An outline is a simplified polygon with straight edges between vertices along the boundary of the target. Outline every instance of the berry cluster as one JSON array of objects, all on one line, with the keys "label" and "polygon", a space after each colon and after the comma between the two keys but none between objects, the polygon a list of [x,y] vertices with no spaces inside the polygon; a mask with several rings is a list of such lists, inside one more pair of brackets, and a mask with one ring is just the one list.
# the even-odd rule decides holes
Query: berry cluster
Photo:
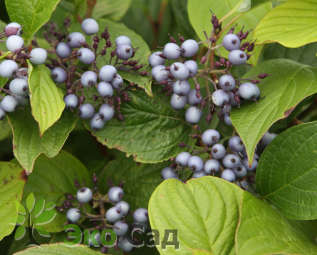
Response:
[{"label": "berry cluster", "polygon": [[225,143],[221,143],[221,135],[216,129],[207,129],[202,134],[195,137],[197,140],[197,144],[200,144],[203,149],[202,151],[195,151],[191,153],[185,151],[178,154],[174,160],[172,165],[163,169],[161,173],[163,179],[168,179],[172,178],[181,179],[182,173],[184,170],[188,169],[192,171],[189,178],[197,178],[210,175],[211,176],[217,176],[231,182],[234,182],[243,188],[248,190],[249,184],[254,184],[255,176],[255,172],[258,164],[259,156],[264,147],[268,145],[276,136],[275,134],[267,132],[262,139],[258,146],[257,152],[251,165],[249,165],[244,146],[239,136],[233,136]]},{"label": "berry cluster", "polygon": [[22,32],[22,28],[20,24],[14,22],[7,25],[1,35],[2,36],[6,37],[6,47],[9,52],[5,57],[5,59],[0,64],[0,76],[8,80],[7,84],[1,90],[3,96],[0,105],[0,120],[4,118],[6,114],[14,111],[18,105],[23,105],[27,104],[28,96],[28,66],[27,62],[28,60],[33,64],[39,65],[40,64],[44,64],[47,58],[47,51],[42,48],[36,48],[30,49],[24,46],[24,39],[20,36]]},{"label": "berry cluster", "polygon": [[[66,106],[73,111],[78,107],[79,116],[83,119],[90,119],[90,124],[92,129],[98,130],[103,128],[106,122],[113,118],[116,110],[118,119],[123,121],[123,116],[120,111],[120,107],[122,102],[130,100],[126,91],[135,84],[132,83],[125,86],[123,79],[118,72],[119,70],[132,71],[136,72],[141,75],[147,75],[146,71],[139,71],[144,66],[139,64],[137,60],[131,60],[134,56],[136,49],[132,48],[132,43],[129,37],[122,35],[115,39],[115,50],[110,49],[113,45],[107,28],[98,36],[99,26],[97,22],[91,18],[87,18],[82,22],[81,27],[85,35],[80,32],[73,32],[68,34],[57,32],[54,24],[50,25],[45,37],[49,43],[53,46],[57,59],[50,59],[51,63],[49,66],[51,69],[53,79],[58,84],[64,83],[66,85],[67,93],[64,99]],[[104,59],[110,58],[108,64],[103,66],[99,69],[97,66],[97,57]],[[86,36],[92,36],[91,45],[89,45]],[[69,21],[65,20],[65,27],[69,27]],[[105,45],[100,45],[103,39]]]},{"label": "berry cluster", "polygon": [[[171,41],[164,46],[162,51],[154,52],[149,58],[149,63],[152,68],[152,77],[158,83],[163,85],[168,94],[171,94],[171,106],[177,110],[184,109],[187,103],[189,105],[185,114],[186,121],[192,124],[197,124],[200,120],[203,108],[208,105],[208,112],[207,121],[209,122],[217,107],[221,108],[221,111],[217,113],[223,118],[226,124],[231,125],[229,114],[232,106],[239,107],[242,100],[250,100],[255,101],[260,98],[260,91],[256,84],[260,82],[257,78],[264,79],[267,75],[262,73],[255,79],[242,79],[234,78],[231,72],[231,68],[238,65],[245,64],[250,57],[249,53],[253,51],[254,47],[254,43],[246,42],[242,44],[241,41],[247,38],[248,32],[244,33],[242,30],[235,35],[233,28],[223,37],[221,45],[216,44],[221,32],[221,25],[214,15],[212,21],[214,27],[213,32],[210,38],[206,37],[208,45],[208,51],[201,59],[202,69],[199,69],[199,65],[197,61],[187,58],[193,58],[199,51],[199,43],[192,39],[185,40],[181,36],[179,39],[182,45],[177,44],[175,39],[171,37]],[[215,51],[222,47],[229,51],[228,59],[221,57],[216,60]],[[201,80],[206,80],[205,87],[207,95],[203,96],[204,91],[201,91]],[[213,88],[213,93],[209,92]]]},{"label": "berry cluster", "polygon": [[[117,240],[116,247],[126,252],[132,251],[133,247],[132,241],[129,241],[131,232],[135,226],[140,226],[141,224],[144,228],[148,228],[148,213],[146,208],[137,208],[132,214],[130,212],[130,205],[122,199],[124,195],[124,191],[122,187],[118,186],[112,186],[106,195],[101,194],[98,190],[97,185],[97,179],[94,174],[93,181],[95,185],[93,190],[87,187],[80,187],[79,183],[76,180],[75,184],[78,189],[76,196],[70,194],[66,194],[66,199],[61,206],[56,208],[61,212],[65,212],[69,223],[75,223],[82,227],[87,229],[88,228],[96,233],[94,237],[98,244],[93,246],[93,240],[89,240],[89,246],[101,247],[102,252],[106,253],[108,249],[102,245],[100,233],[101,233],[103,229],[111,229],[117,234]],[[133,219],[133,224],[128,225],[127,220],[130,215],[130,213]],[[86,204],[90,205],[88,210]],[[92,209],[93,213],[89,210]]]}]

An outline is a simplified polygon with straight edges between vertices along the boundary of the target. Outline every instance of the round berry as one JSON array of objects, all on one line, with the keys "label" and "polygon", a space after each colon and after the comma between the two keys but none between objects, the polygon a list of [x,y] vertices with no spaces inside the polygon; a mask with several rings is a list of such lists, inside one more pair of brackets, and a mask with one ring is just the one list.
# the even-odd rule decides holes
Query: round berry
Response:
[{"label": "round berry", "polygon": [[0,120],[3,120],[6,114],[4,110],[0,107]]},{"label": "round berry", "polygon": [[226,75],[222,75],[219,80],[219,84],[221,89],[225,91],[230,91],[234,89],[236,84],[235,81],[235,80],[231,75],[225,74]]},{"label": "round berry", "polygon": [[59,67],[55,67],[52,71],[51,74],[54,81],[58,83],[62,83],[66,81],[67,77],[67,74],[65,70]]},{"label": "round berry", "polygon": [[197,61],[192,60],[188,60],[184,62],[185,65],[189,71],[189,75],[190,77],[194,77],[197,74],[198,70],[198,66],[196,62]]},{"label": "round berry", "polygon": [[99,29],[99,26],[96,20],[91,18],[87,18],[81,23],[81,27],[84,32],[88,35],[90,35],[98,33]]},{"label": "round berry", "polygon": [[82,33],[78,32],[72,32],[72,33],[68,35],[67,39],[68,41],[68,45],[72,48],[78,48],[82,46],[86,41],[85,37]]},{"label": "round berry", "polygon": [[178,80],[186,80],[189,76],[189,71],[185,64],[178,62],[176,62],[172,64],[170,68],[170,71],[174,78]]},{"label": "round berry", "polygon": [[173,178],[177,179],[177,176],[173,169],[170,167],[166,167],[162,169],[161,174],[161,175],[164,180]]},{"label": "round berry", "polygon": [[182,96],[175,94],[174,93],[171,97],[170,103],[173,109],[178,110],[183,109],[185,107],[187,100],[186,96]]},{"label": "round berry", "polygon": [[120,201],[121,201],[122,197],[123,197],[124,193],[122,188],[117,186],[113,186],[115,187],[111,187],[108,192],[108,197],[111,202],[116,203]]},{"label": "round berry", "polygon": [[117,46],[116,51],[116,55],[119,59],[126,60],[130,58],[134,55],[134,51],[132,47],[130,45],[126,44],[121,44]]},{"label": "round berry", "polygon": [[21,25],[15,22],[14,22],[7,24],[4,30],[5,33],[7,37],[11,36],[12,35],[19,35],[22,29]]},{"label": "round berry", "polygon": [[19,68],[16,72],[15,74],[17,78],[19,78],[27,80],[28,78],[28,69],[23,67],[24,68]]},{"label": "round berry", "polygon": [[103,116],[98,113],[96,114],[95,114],[92,118],[90,122],[90,125],[93,130],[99,130],[103,128],[105,124],[105,122],[103,118]]},{"label": "round berry", "polygon": [[88,103],[80,105],[79,110],[79,112],[80,118],[85,119],[89,119],[93,117],[95,110],[93,106],[94,105],[92,105]]},{"label": "round berry", "polygon": [[241,178],[247,175],[247,170],[245,166],[241,164],[240,165],[234,168],[233,170],[236,176],[240,178]]},{"label": "round berry", "polygon": [[109,97],[113,96],[113,89],[110,83],[106,82],[100,82],[97,87],[97,90],[100,96],[101,95],[103,97]]},{"label": "round berry", "polygon": [[179,58],[181,54],[181,50],[179,46],[177,44],[173,43],[167,43],[164,47],[163,51],[163,55],[168,59],[175,59]]},{"label": "round berry", "polygon": [[22,48],[24,44],[24,42],[23,38],[17,35],[12,35],[8,37],[6,41],[6,46],[9,51],[14,52],[18,51],[18,50],[22,49]]},{"label": "round berry", "polygon": [[259,98],[260,96],[260,91],[257,85],[256,85],[252,83],[248,82],[249,83],[244,83],[239,86],[239,88],[238,93],[240,97],[246,100],[255,100]]},{"label": "round berry", "polygon": [[72,51],[71,52],[71,48],[68,46],[69,45],[63,42],[60,42],[56,47],[56,54],[61,58],[66,58],[70,56]]},{"label": "round berry", "polygon": [[129,227],[127,223],[120,221],[116,222],[113,226],[113,229],[117,236],[124,236],[128,231]]},{"label": "round berry", "polygon": [[89,203],[87,202],[91,201],[93,195],[91,190],[88,188],[84,187],[84,188],[79,189],[77,193],[77,198],[78,202],[83,203]]},{"label": "round berry", "polygon": [[87,48],[80,48],[78,51],[77,55],[79,60],[83,63],[85,64],[89,64],[93,63],[95,59],[95,55],[93,51]]},{"label": "round berry", "polygon": [[113,118],[114,114],[114,108],[111,106],[107,104],[103,104],[99,109],[99,114],[103,116],[103,120],[106,121],[111,120]]},{"label": "round berry", "polygon": [[178,154],[175,160],[176,163],[182,166],[186,166],[188,165],[188,161],[191,156],[192,155],[188,152],[182,152]]},{"label": "round berry", "polygon": [[191,177],[194,178],[200,178],[206,176],[206,173],[203,171],[199,171],[197,172],[198,171],[194,172],[193,176]]},{"label": "round berry", "polygon": [[229,114],[225,114],[224,117],[224,121],[226,125],[231,126],[232,126],[231,118],[230,118]]},{"label": "round berry", "polygon": [[203,164],[204,166],[203,160],[198,156],[191,156],[188,160],[188,167],[194,170],[195,171],[201,171],[203,168]]},{"label": "round berry", "polygon": [[235,152],[242,152],[244,150],[244,146],[242,142],[242,141],[239,136],[234,136],[230,138],[228,144],[231,150]]},{"label": "round berry", "polygon": [[102,67],[99,72],[99,78],[104,81],[107,82],[111,82],[113,80],[117,73],[117,69],[114,66],[110,65],[106,65]]},{"label": "round berry", "polygon": [[191,105],[196,105],[201,103],[202,99],[201,95],[200,94],[198,98],[197,93],[198,92],[194,89],[193,89],[189,92],[188,97],[188,103]]},{"label": "round berry", "polygon": [[262,140],[261,141],[264,146],[267,146],[269,144],[276,138],[277,134],[274,133],[266,132],[262,138]]},{"label": "round berry", "polygon": [[25,95],[14,95],[14,96],[18,103],[18,105],[27,105],[28,101],[28,97]]},{"label": "round berry", "polygon": [[110,222],[111,223],[113,223],[119,221],[122,217],[123,216],[121,212],[121,210],[116,207],[110,207],[112,208],[108,209],[105,215],[106,220]]},{"label": "round berry", "polygon": [[192,124],[194,124],[198,123],[201,117],[202,113],[200,109],[194,106],[189,107],[186,111],[185,116],[186,121]]},{"label": "round berry", "polygon": [[119,210],[120,209],[122,215],[125,216],[128,214],[130,207],[128,203],[124,201],[121,201],[117,203],[116,206]]},{"label": "round berry", "polygon": [[10,95],[6,95],[1,101],[0,103],[0,107],[6,112],[13,112],[16,108],[18,104],[18,103],[15,97],[14,97]]},{"label": "round berry", "polygon": [[236,177],[233,171],[229,169],[225,169],[221,174],[221,178],[226,180],[230,182],[234,182],[236,178]]},{"label": "round berry", "polygon": [[11,81],[9,85],[9,89],[13,94],[18,95],[26,95],[28,90],[28,83],[26,79],[16,78]]},{"label": "round berry", "polygon": [[165,61],[165,58],[162,57],[163,53],[164,52],[158,51],[160,52],[155,52],[150,55],[148,60],[150,65],[153,67],[160,65],[164,65]]},{"label": "round berry", "polygon": [[219,142],[220,138],[220,134],[217,130],[213,129],[208,129],[204,131],[202,135],[202,141],[205,145],[210,146]]},{"label": "round berry", "polygon": [[118,242],[118,246],[123,252],[128,253],[132,251],[134,247],[134,245],[126,238],[120,238]]},{"label": "round berry", "polygon": [[47,51],[45,49],[41,48],[34,48],[30,53],[30,61],[34,64],[44,64],[47,58]]},{"label": "round berry", "polygon": [[81,84],[85,87],[89,87],[95,85],[97,82],[97,74],[95,72],[91,71],[88,71],[84,72],[81,76]]},{"label": "round berry", "polygon": [[220,89],[217,90],[212,93],[212,100],[215,105],[220,107],[224,105],[224,104],[228,104],[230,100],[229,96],[224,90]]},{"label": "round berry", "polygon": [[120,35],[122,36],[118,36],[115,40],[115,42],[117,46],[122,45],[130,45],[132,44],[130,38],[124,35]]},{"label": "round berry", "polygon": [[65,96],[64,100],[66,107],[71,108],[76,108],[78,105],[78,101],[79,101],[77,96],[74,94],[69,94]]},{"label": "round berry", "polygon": [[199,47],[198,43],[194,40],[193,39],[189,39],[185,41],[184,41],[181,46],[182,54],[185,57],[193,57],[198,51]]},{"label": "round berry", "polygon": [[178,80],[173,83],[173,91],[175,94],[182,95],[187,95],[190,91],[191,90],[189,82],[187,80],[183,80],[183,81]]},{"label": "round berry", "polygon": [[244,64],[246,63],[248,58],[246,53],[244,51],[238,50],[234,50],[230,52],[228,56],[229,62],[234,65],[239,65]]},{"label": "round berry", "polygon": [[240,159],[237,155],[231,154],[227,154],[223,159],[223,163],[224,167],[232,169],[233,168],[235,168],[240,165]]},{"label": "round berry", "polygon": [[0,67],[0,75],[1,77],[10,78],[13,74],[15,72],[18,70],[18,65],[15,61],[11,60],[5,60],[1,62]]},{"label": "round berry", "polygon": [[80,216],[80,212],[79,209],[75,208],[71,208],[67,211],[66,215],[67,219],[71,222],[74,223],[78,222],[78,219],[79,221],[81,214]]},{"label": "round berry", "polygon": [[215,159],[221,159],[225,156],[226,152],[226,151],[225,147],[221,144],[216,144],[212,146],[211,151],[212,157]]},{"label": "round berry", "polygon": [[247,158],[245,159],[244,159],[242,163],[243,163],[243,164],[246,168],[248,171],[252,171],[256,170],[258,163],[257,159],[253,159],[253,161],[251,165],[250,166]]},{"label": "round berry", "polygon": [[143,208],[138,208],[133,214],[134,221],[137,223],[146,223],[148,220],[148,213],[147,209]]},{"label": "round berry", "polygon": [[123,81],[122,77],[118,74],[116,74],[111,83],[113,87],[113,88],[118,89],[120,88],[123,83]]},{"label": "round berry", "polygon": [[162,65],[157,65],[159,66],[155,66],[152,70],[152,75],[154,79],[158,82],[162,82],[168,79],[169,75],[169,71],[165,69],[167,68],[166,67]]},{"label": "round berry", "polygon": [[232,33],[226,34],[223,38],[222,44],[228,51],[237,50],[240,48],[240,38],[236,35]]},{"label": "round berry", "polygon": [[214,159],[210,159],[206,161],[204,165],[204,170],[206,174],[209,174],[217,172],[220,170],[220,164],[218,160]]}]

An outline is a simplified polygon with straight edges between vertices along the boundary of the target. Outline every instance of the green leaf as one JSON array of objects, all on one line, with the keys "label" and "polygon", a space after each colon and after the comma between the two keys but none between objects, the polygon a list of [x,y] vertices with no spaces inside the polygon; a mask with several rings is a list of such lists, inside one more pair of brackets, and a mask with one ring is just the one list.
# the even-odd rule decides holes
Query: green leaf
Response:
[{"label": "green leaf", "polygon": [[26,199],[26,207],[28,210],[28,212],[32,212],[34,208],[35,204],[35,197],[33,193],[30,193]]},{"label": "green leaf", "polygon": [[277,59],[264,62],[253,68],[244,77],[254,77],[261,73],[267,73],[270,75],[260,83],[259,87],[261,91],[261,99],[256,103],[247,103],[240,108],[232,111],[231,118],[233,124],[240,136],[245,146],[250,162],[252,161],[255,149],[257,144],[265,133],[273,123],[288,116],[298,103],[299,103],[305,98],[317,92],[316,79],[316,69],[296,62],[284,59]]},{"label": "green leaf", "polygon": [[317,19],[313,18],[317,15],[317,2],[309,0],[290,0],[277,7],[270,12],[260,21],[255,30],[254,35],[258,44],[277,42],[287,47],[294,48],[302,46],[309,43],[316,42],[317,40],[317,32],[314,28],[317,24]]},{"label": "green leaf", "polygon": [[309,65],[316,66],[317,66],[317,59],[316,55],[317,49],[317,43],[314,43],[306,45],[302,47],[296,48],[287,48],[279,44],[275,43],[274,44],[270,44],[265,46],[263,52],[263,60],[266,60],[280,58],[285,58],[293,60],[297,62]]},{"label": "green leaf", "polygon": [[95,251],[92,249],[86,246],[82,245],[76,245],[70,246],[63,243],[56,243],[54,244],[42,245],[29,248],[19,252],[13,254],[18,255],[59,255],[63,254],[76,255],[101,255],[102,253]]},{"label": "green leaf", "polygon": [[146,208],[148,204],[149,199],[152,193],[160,182],[162,181],[161,176],[161,170],[168,165],[168,163],[150,164],[141,164],[134,162],[132,158],[127,158],[123,156],[119,158],[111,161],[106,165],[104,169],[101,173],[99,177],[99,190],[103,192],[103,193],[107,193],[109,188],[106,184],[109,180],[116,185],[119,185],[120,183],[124,183],[124,193],[125,191],[124,200],[127,201],[131,206],[132,210],[136,209],[140,207]]},{"label": "green leaf", "polygon": [[1,220],[0,235],[0,240],[11,233],[14,229],[17,221],[18,215],[18,203],[21,199],[26,179],[24,175],[23,169],[18,165],[13,163],[7,162],[0,162],[0,216]]},{"label": "green leaf", "polygon": [[1,141],[7,138],[11,133],[11,129],[9,124],[7,120],[8,119],[2,119],[4,120],[0,120],[0,131],[1,129],[0,137],[0,141]]},{"label": "green leaf", "polygon": [[113,120],[106,123],[105,128],[97,132],[93,131],[92,132],[99,142],[111,148],[115,148],[125,152],[128,156],[133,155],[136,161],[146,163],[155,163],[163,161],[175,156],[183,150],[179,146],[180,142],[191,145],[193,141],[189,136],[192,129],[184,120],[184,112],[178,113],[172,109],[166,97],[157,95],[153,98],[149,97],[142,91],[138,90],[133,93],[129,93],[130,99],[129,103],[122,104],[121,111],[125,119],[124,121]]},{"label": "green leaf", "polygon": [[[138,60],[139,64],[148,65],[148,58],[151,52],[148,46],[141,36],[137,34],[132,30],[128,29],[123,23],[118,23],[105,19],[98,20],[100,28],[106,28],[107,26],[111,39],[113,43],[117,37],[121,35],[126,35],[131,39],[133,47],[138,49],[137,50],[133,59]],[[152,95],[151,86],[151,77],[149,76],[145,77],[131,72],[119,71],[120,75],[125,79],[131,82],[135,83],[140,87],[144,89],[150,95]],[[101,58],[97,58],[97,65],[100,67],[105,64],[109,64],[110,55],[111,51],[115,49],[114,42],[112,47],[112,48],[108,49],[105,57]]]},{"label": "green leaf", "polygon": [[117,1],[109,0],[99,0],[95,6],[92,16],[97,19],[99,18],[106,17],[113,20],[120,20],[125,14],[129,8],[132,1],[130,0],[115,0]]},{"label": "green leaf", "polygon": [[15,232],[14,237],[15,240],[18,241],[22,239],[23,239],[23,238],[26,234],[26,228],[23,226],[18,226]]},{"label": "green leaf", "polygon": [[273,208],[268,204],[260,200],[233,184],[216,177],[204,177],[191,180],[185,184],[177,180],[167,180],[157,187],[150,200],[149,207],[149,214],[151,227],[158,230],[162,241],[166,229],[177,229],[180,247],[177,251],[172,245],[163,250],[161,245],[157,246],[161,254],[192,254],[200,249],[200,254],[209,254],[226,255],[230,254],[245,255],[290,254],[317,254],[317,247],[299,229],[295,228]]},{"label": "green leaf", "polygon": [[[73,181],[78,180],[82,185],[86,185],[90,188],[92,184],[89,173],[85,166],[76,158],[69,153],[62,151],[54,158],[48,158],[43,155],[39,157],[34,166],[34,170],[30,176],[24,190],[24,196],[30,193],[34,193],[37,201],[43,200],[46,203],[45,210],[41,210],[42,213],[37,213],[33,219],[35,224],[37,224],[49,221],[53,218],[55,210],[51,203],[58,204],[63,200],[66,193],[76,194],[77,190]],[[55,220],[50,224],[40,225],[47,230],[54,232],[62,231],[65,223],[65,216],[59,214]]]},{"label": "green leaf", "polygon": [[42,65],[38,65],[33,68],[30,74],[29,79],[30,101],[32,110],[32,114],[34,118],[39,124],[40,131],[41,135],[49,128],[60,118],[65,107],[65,104],[63,98],[63,93],[55,84],[51,79],[50,70],[46,66]]},{"label": "green leaf", "polygon": [[7,10],[11,21],[17,22],[23,26],[23,35],[24,39],[28,42],[31,40],[33,36],[45,23],[49,21],[50,17],[55,9],[60,0],[35,0],[31,1],[17,0],[5,0]]},{"label": "green leaf", "polygon": [[29,112],[29,108],[24,110],[19,110],[9,116],[9,120],[13,133],[13,151],[16,158],[23,167],[29,172],[31,172],[35,161],[38,156],[43,153],[49,157],[53,157],[56,156],[64,144],[70,132],[74,129],[77,120],[72,112],[65,112],[60,120],[56,123],[41,137],[39,131],[37,123],[34,120]]},{"label": "green leaf", "polygon": [[317,189],[316,185],[317,181],[317,122],[314,122],[296,126],[280,134],[268,147],[261,156],[256,178],[257,185],[257,189],[262,196],[267,199],[283,212],[287,217],[295,219],[308,220],[317,219]]},{"label": "green leaf", "polygon": [[[270,2],[266,2],[256,6],[245,12],[241,12],[240,7],[245,3],[244,0],[230,0],[222,1],[200,0],[198,5],[196,0],[188,0],[188,13],[190,21],[194,29],[199,37],[202,41],[207,41],[204,32],[210,35],[212,29],[211,16],[213,12],[220,19],[228,14],[229,12],[232,13],[228,18],[224,20],[223,27],[225,27],[234,17],[241,16],[231,25],[236,27],[236,31],[239,31],[242,27],[246,30],[253,30],[257,24],[265,15],[268,12],[273,8]],[[226,56],[228,53],[224,48],[220,48],[219,54]],[[261,47],[256,47],[255,52],[252,54],[256,57],[259,53],[261,51]],[[257,39],[251,33],[247,39]]]}]

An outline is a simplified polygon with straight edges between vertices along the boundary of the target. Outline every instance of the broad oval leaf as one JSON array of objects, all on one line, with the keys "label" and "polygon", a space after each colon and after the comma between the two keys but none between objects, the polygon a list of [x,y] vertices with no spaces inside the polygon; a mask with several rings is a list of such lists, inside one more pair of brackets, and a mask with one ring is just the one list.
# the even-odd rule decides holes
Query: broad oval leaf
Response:
[{"label": "broad oval leaf", "polygon": [[6,8],[10,17],[11,21],[17,22],[23,26],[23,36],[27,42],[31,40],[33,35],[47,22],[48,22],[52,14],[60,0],[48,0],[50,1],[44,0],[28,1],[22,0],[5,0]]},{"label": "broad oval leaf", "polygon": [[28,109],[23,110],[18,110],[9,116],[9,122],[11,126],[13,134],[13,150],[15,157],[28,173],[32,171],[36,158],[43,153],[49,157],[55,157],[61,149],[70,133],[75,127],[77,120],[71,112],[65,112],[60,120],[56,123],[42,136],[40,136],[38,125],[32,117]]},{"label": "broad oval leaf", "polygon": [[35,246],[13,254],[16,255],[59,255],[63,254],[74,255],[101,255],[103,254],[92,249],[87,246],[81,245],[74,245],[70,246],[63,243],[54,243],[56,244],[51,244],[45,245]]},{"label": "broad oval leaf", "polygon": [[[155,163],[170,159],[183,150],[179,146],[180,141],[191,146],[193,142],[189,135],[191,134],[192,127],[184,121],[183,112],[178,113],[172,109],[166,97],[160,96],[150,97],[140,90],[129,93],[130,101],[121,105],[121,111],[125,119],[124,121],[112,120],[106,123],[105,127],[99,131],[92,131],[92,133],[97,139],[101,143],[111,148],[115,148],[125,152],[128,156],[133,155],[136,161],[144,163]],[[87,128],[90,123],[87,123]]]},{"label": "broad oval leaf", "polygon": [[[115,38],[121,35],[125,35],[129,37],[132,42],[132,46],[137,49],[135,55],[133,59],[138,60],[138,63],[147,66],[148,64],[148,58],[151,52],[147,44],[140,35],[131,30],[121,23],[119,23],[105,19],[98,19],[99,25],[102,30],[99,32],[103,32],[103,29],[106,28],[108,29],[111,39],[113,43],[112,48],[107,50],[107,55],[101,58],[97,58],[97,64],[100,68],[102,65],[109,64],[110,56],[111,51],[115,49]],[[140,87],[144,89],[150,95],[152,95],[151,86],[151,76],[143,76],[134,73],[130,71],[120,71],[120,73],[124,79],[125,79],[136,84]]]},{"label": "broad oval leaf", "polygon": [[316,185],[317,181],[317,122],[313,122],[296,126],[280,134],[268,147],[264,152],[261,157],[256,177],[257,189],[262,196],[270,201],[288,217],[290,218],[306,220],[317,219],[317,189]]},{"label": "broad oval leaf", "polygon": [[200,249],[200,254],[235,255],[300,254],[317,254],[317,246],[297,228],[293,227],[290,223],[268,204],[258,199],[235,185],[216,177],[204,177],[191,180],[185,184],[177,180],[171,179],[164,182],[153,192],[149,205],[149,214],[151,227],[158,230],[162,241],[166,229],[177,229],[180,247],[177,251],[172,245],[163,250],[161,245],[157,246],[160,254],[196,254],[192,252]]},{"label": "broad oval leaf", "polygon": [[254,35],[258,44],[266,43],[277,42],[287,47],[294,48],[302,46],[309,43],[317,41],[317,32],[314,28],[317,24],[316,14],[317,16],[317,2],[309,0],[289,0],[271,11],[260,21],[255,30]]},{"label": "broad oval leaf", "polygon": [[294,62],[294,61],[283,59],[277,59],[264,62],[253,68],[244,77],[254,77],[261,73],[267,73],[270,75],[259,84],[261,92],[261,99],[256,103],[247,103],[240,108],[232,111],[231,116],[232,122],[236,130],[240,136],[246,148],[250,163],[254,155],[254,152],[257,144],[268,129],[278,120],[287,117],[295,107],[299,103],[305,98],[317,92],[316,68]]},{"label": "broad oval leaf", "polygon": [[65,104],[63,98],[63,92],[55,84],[51,78],[50,71],[46,66],[42,65],[37,65],[30,69],[32,70],[29,76],[29,80],[30,100],[32,110],[32,114],[34,118],[39,124],[40,131],[41,135],[49,128],[60,118],[65,107]]},{"label": "broad oval leaf", "polygon": [[21,200],[24,186],[26,181],[26,177],[24,177],[24,172],[22,168],[18,164],[7,162],[0,162],[0,183],[1,181],[0,190],[0,215],[1,219],[0,230],[0,240],[11,233],[14,229],[18,218],[18,203]]},{"label": "broad oval leaf", "polygon": [[134,161],[131,157],[127,158],[123,155],[118,158],[109,162],[104,168],[99,177],[99,190],[105,194],[107,193],[110,187],[105,184],[110,182],[115,185],[117,185],[124,183],[124,200],[128,202],[131,206],[131,209],[134,210],[140,207],[146,208],[147,207],[150,196],[157,186],[162,181],[161,176],[161,170],[169,164],[168,162],[163,163],[153,164],[140,164]]}]

